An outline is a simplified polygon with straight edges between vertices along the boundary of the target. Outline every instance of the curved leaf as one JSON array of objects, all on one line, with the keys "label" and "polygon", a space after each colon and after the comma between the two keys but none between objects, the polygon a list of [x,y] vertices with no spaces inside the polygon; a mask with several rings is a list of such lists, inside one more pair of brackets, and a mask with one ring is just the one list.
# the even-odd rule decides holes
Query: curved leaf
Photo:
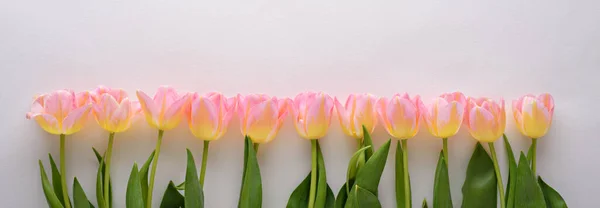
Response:
[{"label": "curved leaf", "polygon": [[317,178],[318,176],[317,185],[317,190],[315,198],[315,202],[314,206],[317,208],[324,207],[327,201],[327,191],[328,187],[326,174],[326,170],[323,157],[320,146],[320,145],[317,139],[316,143],[317,149],[317,172],[318,170]]},{"label": "curved leaf", "polygon": [[327,185],[326,190],[327,188],[326,197],[326,202],[324,207],[327,208],[333,208],[335,203],[335,196],[332,190],[328,184]]},{"label": "curved leaf", "polygon": [[126,207],[129,208],[143,208],[144,206],[144,202],[143,200],[141,187],[140,180],[137,163],[134,163],[134,164],[131,171],[126,191]]},{"label": "curved leaf", "polygon": [[398,140],[397,145],[395,157],[395,186],[396,200],[397,208],[411,208],[412,206],[410,188],[411,190],[410,179],[410,175],[408,183],[409,189],[409,205],[410,206],[406,207],[405,197],[406,198],[405,194],[404,173],[404,162],[403,149],[400,140]]},{"label": "curved leaf", "polygon": [[541,177],[538,177],[538,182],[541,187],[542,191],[543,192],[546,204],[549,208],[566,208],[568,207],[565,201],[562,197],[556,190],[551,187],[544,181],[543,181]]},{"label": "curved leaf", "polygon": [[[356,175],[358,168],[357,164],[359,159],[365,150],[369,149],[373,146],[368,145],[370,146],[367,146],[363,147],[354,153],[349,162],[348,166],[347,175],[346,184],[353,184],[353,182],[351,183],[356,177]],[[347,186],[346,189],[347,195],[350,191],[350,187]]]},{"label": "curved leaf", "polygon": [[508,157],[508,161],[509,173],[506,191],[505,198],[506,196],[506,204],[507,208],[514,208],[515,191],[517,172],[517,166],[513,151],[511,146],[505,134],[503,134],[503,138],[507,156]]},{"label": "curved leaf", "polygon": [[155,152],[155,151],[156,150],[152,151],[150,155],[139,171],[139,176],[141,187],[143,200],[145,204],[147,200],[148,188],[148,174],[149,168],[154,156]]},{"label": "curved leaf", "polygon": [[103,172],[104,162],[103,158],[100,162],[100,164],[97,172],[96,187],[96,195],[98,206],[100,208],[107,208],[107,206],[104,199],[103,193]]},{"label": "curved leaf", "polygon": [[[362,128],[364,137],[362,143],[363,145],[361,146],[365,147],[369,146],[374,147],[373,144],[372,139],[369,132],[363,124]],[[365,161],[369,160],[370,158],[374,153],[374,148],[372,149],[367,149],[365,152]]]},{"label": "curved leaf", "polygon": [[[246,136],[246,143],[245,147],[247,155],[245,155],[246,160],[245,165],[245,170],[242,183],[242,187],[239,205],[240,208],[258,208],[262,207],[262,185],[260,171],[259,166],[253,144],[250,138]],[[186,183],[186,192],[188,187]]]},{"label": "curved leaf", "polygon": [[443,151],[440,151],[438,162],[435,174],[434,186],[433,203],[433,207],[438,208],[453,208],[452,202],[450,188],[448,171],[443,154]]},{"label": "curved leaf", "polygon": [[518,170],[516,179],[515,196],[515,207],[519,208],[522,207],[546,207],[543,193],[534,176],[532,172],[527,159],[522,151],[519,160]]},{"label": "curved leaf", "polygon": [[63,208],[63,206],[58,198],[54,192],[53,188],[49,181],[42,163],[40,159],[39,161],[40,173],[41,177],[43,192],[44,190],[45,197],[50,208]]},{"label": "curved leaf", "polygon": [[353,189],[346,205],[346,208],[381,208],[381,205],[379,201],[377,196],[371,192],[359,186],[355,185]]},{"label": "curved leaf", "polygon": [[467,167],[466,178],[462,187],[463,198],[462,203],[462,207],[468,208],[475,207],[497,207],[497,182],[493,162],[492,160],[481,144],[478,141]]},{"label": "curved leaf", "polygon": [[389,140],[381,146],[372,156],[358,172],[356,178],[354,186],[358,186],[367,190],[377,196],[379,182],[385,166],[390,146],[391,140]]},{"label": "curved leaf", "polygon": [[179,208],[184,207],[184,196],[178,191],[173,182],[174,181],[170,181],[164,193],[160,206],[160,208]]},{"label": "curved leaf", "polygon": [[203,191],[198,180],[197,170],[193,156],[190,150],[187,148],[187,161],[186,176],[185,185],[186,189],[184,193],[185,195],[184,199],[185,203],[185,207],[196,208],[204,208],[204,198]]},{"label": "curved leaf", "polygon": [[311,171],[307,176],[291,194],[287,204],[286,208],[304,208],[308,207],[308,204],[310,191]]},{"label": "curved leaf", "polygon": [[90,203],[84,191],[76,177],[74,179],[73,188],[73,192],[74,208],[91,208]]},{"label": "curved leaf", "polygon": [[[51,154],[48,154],[50,162],[52,174],[52,183],[54,190],[55,193],[58,198],[63,206],[65,205],[61,181],[61,174]],[[69,198],[68,195],[67,198]],[[70,201],[67,202],[70,203]]]}]

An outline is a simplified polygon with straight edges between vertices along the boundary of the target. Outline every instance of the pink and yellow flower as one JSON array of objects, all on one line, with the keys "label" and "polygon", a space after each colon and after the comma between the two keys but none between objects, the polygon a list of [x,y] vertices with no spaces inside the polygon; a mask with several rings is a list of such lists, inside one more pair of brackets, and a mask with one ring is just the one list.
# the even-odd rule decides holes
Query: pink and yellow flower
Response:
[{"label": "pink and yellow flower", "polygon": [[406,139],[414,137],[419,132],[420,115],[422,110],[420,107],[422,102],[418,95],[411,99],[407,93],[401,94],[403,95],[397,94],[390,99],[388,99],[383,97],[378,100],[377,105],[377,112],[382,123],[389,134],[393,137],[399,139]]},{"label": "pink and yellow flower", "polygon": [[130,101],[126,92],[121,89],[114,89],[103,86],[100,86],[94,90],[91,97],[93,101],[93,113],[96,120],[101,127],[106,130],[113,133],[122,132],[130,128],[133,119],[136,114],[140,112],[140,107],[138,102]]},{"label": "pink and yellow flower", "polygon": [[185,112],[190,130],[194,136],[203,140],[208,141],[216,140],[220,138],[225,134],[235,109],[236,98],[227,98],[220,93],[216,92],[212,92],[205,95],[199,95],[197,92],[191,95],[190,103]]},{"label": "pink and yellow flower", "polygon": [[477,98],[479,99],[469,98],[468,101],[465,118],[464,122],[471,135],[480,142],[493,142],[502,136],[505,130],[506,122],[505,103],[503,99],[498,102],[488,98]]},{"label": "pink and yellow flower", "polygon": [[363,134],[362,125],[371,133],[372,133],[377,123],[377,114],[375,109],[377,98],[370,94],[351,94],[347,99],[345,104],[343,107],[337,98],[335,98],[335,107],[344,133],[348,135],[357,139],[363,139]]},{"label": "pink and yellow flower", "polygon": [[453,136],[458,132],[463,121],[466,105],[466,98],[461,92],[455,92],[451,93],[445,93],[434,99],[433,104],[427,108],[422,104],[422,115],[427,125],[428,129],[433,136],[440,138],[447,138]]},{"label": "pink and yellow flower", "polygon": [[512,106],[514,118],[518,129],[524,135],[536,139],[544,136],[547,132],[552,122],[554,107],[554,102],[552,96],[546,93],[547,94],[542,94],[536,97],[533,95],[525,95],[517,100],[513,100]]},{"label": "pink and yellow flower", "polygon": [[275,137],[282,125],[287,113],[287,99],[279,99],[262,94],[251,94],[246,96],[238,95],[237,99],[238,103],[237,109],[240,122],[241,132],[251,138],[254,143],[265,143],[271,141]]},{"label": "pink and yellow flower", "polygon": [[58,90],[48,94],[44,94],[36,97],[29,113],[25,116],[29,119],[33,119],[46,131],[52,134],[61,135],[59,134],[69,135],[79,131],[87,121],[91,107],[89,92],[74,93],[72,90]]},{"label": "pink and yellow flower", "polygon": [[292,114],[297,132],[304,138],[309,139],[318,139],[324,137],[326,134],[330,125],[333,111],[333,99],[328,95],[321,92],[318,93],[310,92],[301,93],[296,96],[289,108]]},{"label": "pink and yellow flower", "polygon": [[145,93],[139,90],[136,93],[147,121],[149,125],[160,130],[169,130],[175,128],[181,121],[183,117],[183,109],[189,100],[187,95],[182,96],[178,94],[174,88],[167,86],[160,86],[152,99]]}]

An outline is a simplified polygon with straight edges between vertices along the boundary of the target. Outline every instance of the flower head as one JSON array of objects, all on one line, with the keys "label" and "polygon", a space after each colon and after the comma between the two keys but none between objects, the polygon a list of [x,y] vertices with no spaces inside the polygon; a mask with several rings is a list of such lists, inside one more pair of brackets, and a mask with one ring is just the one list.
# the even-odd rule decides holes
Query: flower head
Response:
[{"label": "flower head", "polygon": [[506,117],[504,100],[502,99],[498,102],[488,98],[469,98],[466,110],[466,113],[464,122],[471,135],[480,142],[493,142],[502,136],[504,132],[506,124]]},{"label": "flower head", "polygon": [[335,107],[343,130],[346,135],[359,139],[363,139],[363,134],[362,125],[371,133],[372,133],[377,123],[377,114],[375,109],[377,98],[370,94],[351,94],[347,99],[345,104],[343,107],[337,98],[335,98]]},{"label": "flower head", "polygon": [[411,99],[407,93],[401,94],[403,95],[397,94],[390,99],[382,97],[377,101],[377,112],[382,123],[388,133],[393,137],[400,139],[406,139],[414,137],[419,132],[419,124],[421,111],[420,107],[422,102],[418,95],[412,98]]},{"label": "flower head", "polygon": [[147,121],[149,125],[160,130],[169,130],[175,128],[179,124],[183,117],[183,109],[188,101],[188,96],[186,95],[182,96],[177,93],[174,88],[167,86],[160,86],[152,99],[145,93],[139,90],[136,93]]},{"label": "flower head", "polygon": [[513,114],[517,127],[522,134],[535,139],[542,137],[546,134],[552,122],[554,107],[554,102],[552,96],[549,94],[542,94],[536,97],[532,95],[525,95],[517,100],[513,100],[512,106],[513,110]]},{"label": "flower head", "polygon": [[236,98],[227,98],[220,93],[212,92],[204,95],[200,95],[197,93],[192,94],[189,105],[186,109],[185,112],[190,130],[195,137],[208,141],[220,139],[225,134],[235,109]]},{"label": "flower head", "polygon": [[330,125],[333,111],[333,99],[328,95],[324,93],[305,92],[298,94],[289,106],[290,111],[291,111],[296,129],[301,136],[307,139],[318,139],[324,137],[326,134]]},{"label": "flower head", "polygon": [[136,114],[140,112],[139,102],[130,101],[127,94],[124,90],[109,88],[104,86],[100,86],[92,92],[91,96],[93,103],[93,113],[96,120],[102,128],[110,132],[122,132],[130,128],[133,119]]},{"label": "flower head", "polygon": [[29,119],[34,119],[47,132],[58,135],[61,134],[69,135],[79,131],[82,128],[86,121],[90,112],[91,104],[89,103],[90,97],[88,92],[75,93],[71,90],[58,90],[48,94],[44,94],[37,97],[32,105],[31,110],[26,116]]},{"label": "flower head", "polygon": [[254,143],[265,143],[270,141],[275,137],[282,125],[287,112],[287,99],[279,99],[262,94],[251,94],[246,96],[238,95],[237,99],[238,103],[237,107],[238,115],[240,119],[241,132],[251,138]]},{"label": "flower head", "polygon": [[458,131],[463,121],[466,105],[466,98],[461,92],[455,92],[451,93],[445,93],[434,99],[433,104],[426,108],[422,103],[422,115],[427,125],[428,129],[433,136],[440,138],[447,138],[455,135]]}]

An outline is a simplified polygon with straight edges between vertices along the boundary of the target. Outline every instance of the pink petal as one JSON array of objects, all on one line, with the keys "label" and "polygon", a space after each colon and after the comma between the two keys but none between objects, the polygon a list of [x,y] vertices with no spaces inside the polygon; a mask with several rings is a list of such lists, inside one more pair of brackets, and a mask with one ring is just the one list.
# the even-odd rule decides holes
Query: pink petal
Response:
[{"label": "pink petal", "polygon": [[66,117],[63,121],[62,124],[62,129],[64,134],[68,135],[74,133],[78,131],[82,128],[88,117],[89,116],[87,116],[90,111],[91,107],[91,105],[86,105],[73,110]]},{"label": "pink petal", "polygon": [[136,94],[140,103],[141,110],[142,109],[145,113],[147,118],[149,117],[155,119],[157,118],[160,112],[159,111],[158,107],[154,101],[154,100],[150,98],[147,94],[139,90],[135,92],[137,93]]}]

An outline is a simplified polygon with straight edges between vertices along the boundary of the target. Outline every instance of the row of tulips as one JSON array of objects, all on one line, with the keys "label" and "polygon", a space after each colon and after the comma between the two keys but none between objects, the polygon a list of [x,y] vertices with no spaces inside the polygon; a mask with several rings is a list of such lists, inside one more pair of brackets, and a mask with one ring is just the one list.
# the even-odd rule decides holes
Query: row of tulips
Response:
[{"label": "row of tulips", "polygon": [[[65,174],[65,136],[78,132],[91,115],[109,135],[107,151],[102,154],[94,150],[99,162],[96,189],[97,206],[101,208],[112,208],[111,157],[115,134],[127,130],[137,114],[143,113],[148,124],[158,130],[156,147],[147,160],[140,168],[134,163],[127,186],[126,206],[133,208],[152,207],[154,183],[164,131],[172,130],[183,120],[187,120],[191,134],[205,142],[199,177],[192,154],[188,151],[188,155],[185,181],[178,185],[171,181],[164,193],[160,207],[204,207],[203,190],[209,143],[223,137],[235,112],[240,120],[241,131],[245,138],[243,175],[238,207],[247,208],[262,207],[262,190],[260,172],[256,156],[260,144],[266,143],[275,138],[288,112],[291,114],[298,133],[312,143],[311,154],[312,167],[307,176],[291,194],[287,207],[319,208],[326,207],[381,207],[377,195],[377,187],[387,159],[391,140],[376,150],[373,146],[370,135],[379,121],[391,136],[397,139],[396,164],[396,189],[397,207],[412,208],[410,181],[407,160],[407,140],[417,134],[422,120],[431,134],[442,139],[443,145],[435,175],[433,207],[452,207],[448,174],[448,138],[454,136],[463,124],[478,142],[468,166],[467,177],[463,186],[463,207],[496,207],[498,194],[501,207],[567,207],[561,196],[540,178],[536,179],[536,159],[535,155],[537,139],[545,135],[551,123],[554,106],[552,97],[548,94],[537,96],[527,95],[513,101],[512,105],[515,122],[520,132],[533,139],[526,157],[523,152],[517,164],[508,140],[504,137],[509,163],[509,177],[505,192],[493,142],[504,135],[506,120],[504,100],[497,101],[486,98],[468,98],[458,92],[444,94],[434,99],[430,106],[425,106],[419,96],[410,97],[406,94],[397,94],[390,98],[378,98],[369,94],[354,94],[349,96],[344,104],[326,94],[309,92],[299,94],[293,99],[280,99],[261,94],[253,94],[228,98],[219,93],[200,94],[196,93],[179,94],[171,87],[161,86],[152,98],[142,91],[136,91],[138,101],[132,101],[124,90],[100,86],[93,91],[77,93],[70,90],[60,90],[38,96],[26,118],[35,120],[45,131],[60,136],[60,171],[51,155],[52,183],[48,180],[43,164],[39,161],[43,191],[51,208],[93,207],[76,178],[73,184],[73,201],[70,200]],[[326,135],[335,109],[344,133],[358,141],[358,148],[349,163],[346,182],[335,196],[326,181],[325,166],[318,139]],[[490,154],[482,147],[481,143],[488,144]],[[425,200],[422,207],[428,206]]]}]

